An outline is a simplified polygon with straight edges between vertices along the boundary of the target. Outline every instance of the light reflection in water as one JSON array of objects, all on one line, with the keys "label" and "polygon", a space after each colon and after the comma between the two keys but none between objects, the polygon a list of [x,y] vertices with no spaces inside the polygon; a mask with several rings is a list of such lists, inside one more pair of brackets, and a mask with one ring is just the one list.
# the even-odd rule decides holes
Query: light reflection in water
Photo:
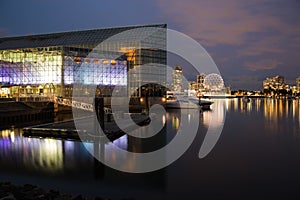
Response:
[{"label": "light reflection in water", "polygon": [[15,139],[14,130],[12,130],[10,134],[11,142],[14,143]]},{"label": "light reflection in water", "polygon": [[299,119],[300,114],[299,100],[276,99],[270,98],[252,98],[250,102],[248,103],[242,102],[244,101],[240,98],[236,98],[234,99],[230,99],[226,100],[226,104],[227,110],[233,110],[237,112],[254,112],[252,111],[260,112],[262,111],[266,120],[270,120],[275,122],[279,119],[285,118],[290,116],[291,114],[294,119],[300,120]]},{"label": "light reflection in water", "polygon": [[176,131],[179,127],[180,121],[178,117],[174,116],[172,118],[172,127],[176,129]]},{"label": "light reflection in water", "polygon": [[265,121],[265,125],[267,129],[273,130],[274,133],[281,125],[281,124],[286,122],[286,119],[291,119],[298,122],[300,127],[300,99],[286,99],[264,98],[252,98],[250,103],[246,103],[241,100],[243,99],[232,99],[228,100],[228,110],[234,110],[235,112],[248,113],[255,111],[256,112],[262,112]]},{"label": "light reflection in water", "polygon": [[292,114],[293,118],[297,118],[298,116],[298,120],[300,124],[300,101],[293,101],[292,105],[292,109],[290,110],[292,110]]},{"label": "light reflection in water", "polygon": [[[109,163],[113,166],[117,166],[126,171],[133,171],[136,169],[140,169],[143,165],[147,166],[149,164],[140,162],[141,153],[153,152],[154,151],[159,150],[167,145],[167,142],[173,142],[174,135],[180,135],[179,138],[183,135],[190,137],[191,133],[187,131],[181,131],[185,128],[191,125],[192,127],[195,122],[199,121],[199,110],[189,109],[184,109],[180,110],[173,110],[162,116],[162,120],[158,123],[166,124],[162,131],[158,133],[154,136],[150,138],[145,139],[137,137],[126,136],[126,135],[115,141],[111,143],[110,142],[106,143],[101,142],[101,139],[97,144],[97,142],[92,145],[88,144],[85,145],[89,152],[93,153],[98,159]],[[145,125],[144,129],[133,130],[135,136],[145,136],[145,134],[153,133],[156,127],[146,126]],[[164,162],[164,158],[168,156],[164,154],[169,152],[163,149],[161,155],[162,160],[160,161]],[[133,152],[128,154],[123,152],[122,150]],[[182,120],[187,121],[183,124]],[[197,127],[196,126],[196,130],[195,135],[197,131]],[[116,148],[121,148],[121,150]]]},{"label": "light reflection in water", "polygon": [[28,169],[36,169],[44,171],[52,172],[59,171],[63,168],[63,149],[61,140],[49,139],[30,138],[26,138],[22,137],[22,132],[18,129],[9,129],[0,131],[0,157],[1,163],[8,164],[14,163],[14,165],[19,165],[23,166]]},{"label": "light reflection in water", "polygon": [[256,113],[257,112],[261,111],[260,110],[261,105],[260,107],[261,104],[261,99],[256,99],[255,102]]},{"label": "light reflection in water", "polygon": [[224,120],[225,120],[226,112],[227,108],[230,108],[230,105],[228,101],[226,100],[221,100],[217,99],[212,101],[214,102],[211,106],[211,110],[207,111],[204,111],[202,115],[203,115],[203,125],[206,127],[212,126],[217,127],[221,125],[223,126]]},{"label": "light reflection in water", "polygon": [[162,115],[162,123],[165,124],[166,122],[166,115]]},{"label": "light reflection in water", "polygon": [[291,100],[273,99],[264,99],[264,113],[265,119],[276,122],[280,119],[286,118],[287,117],[291,115],[294,119],[298,119],[299,121],[299,109],[300,111],[299,104],[299,100]]},{"label": "light reflection in water", "polygon": [[[1,165],[13,166],[17,165],[24,168],[53,173],[60,172],[67,167],[74,168],[74,163],[78,162],[78,155],[82,155],[82,163],[86,162],[85,158],[87,154],[82,152],[83,145],[78,148],[73,141],[69,141],[50,139],[30,138],[22,137],[22,132],[18,129],[10,129],[0,131],[0,161]],[[250,103],[246,103],[239,99],[213,100],[212,111],[204,111],[200,117],[200,123],[206,127],[210,127],[215,129],[222,127],[225,119],[226,111],[230,112],[234,111],[244,114],[251,112],[261,112],[264,121],[264,126],[269,129],[275,131],[285,119],[291,119],[297,122],[300,127],[300,105],[299,100],[265,99],[258,99],[252,99]],[[162,144],[173,138],[180,125],[180,112],[167,112],[162,118],[162,123],[168,125],[166,138],[157,138]],[[116,156],[108,144],[103,144],[83,143],[86,147],[97,152],[99,156],[111,155],[107,159],[115,160]],[[114,141],[114,144],[124,149],[130,148],[131,151],[136,152],[143,148],[144,144],[137,141],[130,141],[126,135]],[[126,158],[130,162],[126,162],[132,169],[136,160],[134,156],[130,158]],[[192,115],[186,115],[189,122],[197,119]]]},{"label": "light reflection in water", "polygon": [[252,109],[252,103],[246,103],[247,107],[247,112],[250,112]]},{"label": "light reflection in water", "polygon": [[209,127],[208,128],[207,132],[200,149],[199,154],[199,158],[204,158],[207,154],[211,152],[211,151],[214,147],[219,139],[220,136],[222,132],[225,121],[226,111],[227,105],[226,100],[222,100],[216,99],[212,105],[211,106],[212,111],[210,112],[203,112],[203,125],[207,127]]}]

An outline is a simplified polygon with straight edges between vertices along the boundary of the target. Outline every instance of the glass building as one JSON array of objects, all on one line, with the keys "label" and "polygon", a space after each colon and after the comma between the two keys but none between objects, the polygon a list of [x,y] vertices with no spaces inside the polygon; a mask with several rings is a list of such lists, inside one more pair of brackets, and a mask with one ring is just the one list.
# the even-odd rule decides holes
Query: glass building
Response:
[{"label": "glass building", "polygon": [[174,71],[173,69],[173,74],[172,87],[173,91],[179,92],[183,92],[184,89],[183,84],[183,72],[182,68],[178,65],[176,65]]},{"label": "glass building", "polygon": [[[73,92],[73,84],[79,82],[84,86],[97,85],[96,95],[109,96],[115,86],[122,86],[127,87],[128,95],[138,97],[143,96],[145,87],[149,95],[158,96],[163,95],[164,89],[163,85],[166,81],[166,24],[134,26],[77,31],[25,36],[0,38],[0,75],[1,97],[33,97],[35,96],[52,98],[56,96],[71,97]],[[153,67],[146,67],[150,63]],[[151,80],[154,76],[156,80]]]}]

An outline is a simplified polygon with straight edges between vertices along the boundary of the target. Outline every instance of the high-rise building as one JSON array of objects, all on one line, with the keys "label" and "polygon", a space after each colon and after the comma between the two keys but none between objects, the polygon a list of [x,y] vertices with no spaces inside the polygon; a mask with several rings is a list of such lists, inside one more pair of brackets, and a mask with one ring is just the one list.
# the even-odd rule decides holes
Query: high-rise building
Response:
[{"label": "high-rise building", "polygon": [[189,90],[193,90],[197,91],[198,90],[198,86],[197,82],[193,81],[189,81],[188,84],[188,88]]},{"label": "high-rise building", "polygon": [[263,87],[264,89],[275,90],[275,91],[285,89],[286,87],[285,80],[283,76],[279,76],[279,75],[273,77],[267,78],[263,81]]},{"label": "high-rise building", "polygon": [[296,87],[298,94],[300,91],[300,75],[298,78],[297,76],[296,83]]},{"label": "high-rise building", "polygon": [[204,84],[205,76],[207,76],[203,73],[202,73],[198,75],[197,76],[197,80],[196,81],[198,86],[198,90],[200,90],[200,91],[205,89]]},{"label": "high-rise building", "polygon": [[182,68],[178,65],[176,65],[173,71],[172,90],[176,92],[182,92],[184,91],[183,82],[183,72]]}]

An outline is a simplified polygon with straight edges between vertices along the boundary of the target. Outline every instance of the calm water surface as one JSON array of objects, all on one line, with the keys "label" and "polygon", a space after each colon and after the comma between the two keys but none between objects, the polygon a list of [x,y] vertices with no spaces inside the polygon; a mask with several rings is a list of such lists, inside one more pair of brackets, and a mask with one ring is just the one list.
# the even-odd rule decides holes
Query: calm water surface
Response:
[{"label": "calm water surface", "polygon": [[[283,199],[300,198],[298,191],[300,183],[300,104],[299,100],[254,99],[249,103],[245,103],[240,99],[229,99],[225,100],[215,100],[211,111],[203,111],[197,119],[191,116],[189,120],[199,120],[200,124],[197,135],[191,146],[184,155],[171,165],[159,171],[143,174],[131,174],[121,172],[105,167],[91,156],[86,148],[96,149],[97,145],[89,142],[23,137],[20,129],[9,129],[0,131],[0,181],[8,180],[18,184],[30,183],[39,185],[43,187],[59,189],[65,192],[78,193],[88,196],[106,196],[116,199],[127,197],[138,199],[211,199],[220,198],[243,199],[248,198]],[[124,136],[113,142],[118,146],[136,152],[146,152],[163,146],[175,136],[178,131],[180,120],[180,110],[170,110],[162,120],[166,125],[162,132],[151,139],[143,141]],[[209,154],[204,159],[198,159],[199,150],[209,127],[224,128],[217,143]],[[109,152],[109,148],[106,144],[101,151]],[[113,153],[108,159],[114,159]],[[127,163],[134,163],[134,159]]]}]

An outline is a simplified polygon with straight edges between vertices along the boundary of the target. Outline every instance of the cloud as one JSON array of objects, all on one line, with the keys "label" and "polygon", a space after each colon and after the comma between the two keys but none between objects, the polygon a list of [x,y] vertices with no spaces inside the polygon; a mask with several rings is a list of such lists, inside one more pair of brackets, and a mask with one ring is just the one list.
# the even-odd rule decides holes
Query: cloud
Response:
[{"label": "cloud", "polygon": [[299,72],[300,55],[298,55],[300,51],[300,12],[300,2],[296,0],[288,0],[284,1],[280,0],[213,0],[209,1],[205,0],[155,0],[162,14],[167,20],[170,28],[175,28],[196,39],[199,43],[205,47],[212,57],[217,62],[221,72],[225,73],[227,77],[240,76],[259,73],[267,76],[271,73],[279,73],[288,77],[292,77]]},{"label": "cloud", "polygon": [[5,28],[1,28],[0,26],[0,37],[4,37],[8,35],[8,30]]},{"label": "cloud", "polygon": [[[221,44],[230,45],[242,45],[249,42],[249,33],[267,33],[265,36],[260,38],[261,40],[269,36],[268,32],[271,31],[277,32],[281,36],[280,40],[287,36],[290,36],[291,34],[300,33],[299,24],[294,23],[292,24],[287,22],[284,15],[283,17],[279,9],[285,9],[284,5],[279,8],[280,4],[273,0],[254,0],[250,1],[234,0],[216,0],[210,1],[200,0],[188,0],[184,1],[180,0],[172,0],[172,2],[165,0],[157,0],[157,4],[162,11],[164,15],[171,19],[174,23],[179,24],[184,30],[188,34],[196,39],[202,44],[209,46],[213,46]],[[283,10],[287,12],[289,10]]]},{"label": "cloud", "polygon": [[225,80],[225,85],[230,87],[233,90],[243,89],[256,90],[260,90],[262,87],[262,80],[259,76],[255,75],[243,75],[241,76],[236,77],[232,77],[228,80]]},{"label": "cloud", "polygon": [[252,71],[267,70],[271,70],[275,69],[282,64],[282,63],[276,60],[266,59],[262,59],[264,60],[260,60],[256,62],[247,62],[243,65],[249,70]]},{"label": "cloud", "polygon": [[[270,37],[265,37],[260,39],[260,40],[257,39],[256,41],[250,42],[244,47],[239,51],[238,55],[241,56],[257,56],[270,53],[273,54],[277,54],[284,53],[286,50],[287,49],[282,47],[286,46],[282,40],[282,36],[268,36]],[[289,42],[288,45],[290,44]]]}]

